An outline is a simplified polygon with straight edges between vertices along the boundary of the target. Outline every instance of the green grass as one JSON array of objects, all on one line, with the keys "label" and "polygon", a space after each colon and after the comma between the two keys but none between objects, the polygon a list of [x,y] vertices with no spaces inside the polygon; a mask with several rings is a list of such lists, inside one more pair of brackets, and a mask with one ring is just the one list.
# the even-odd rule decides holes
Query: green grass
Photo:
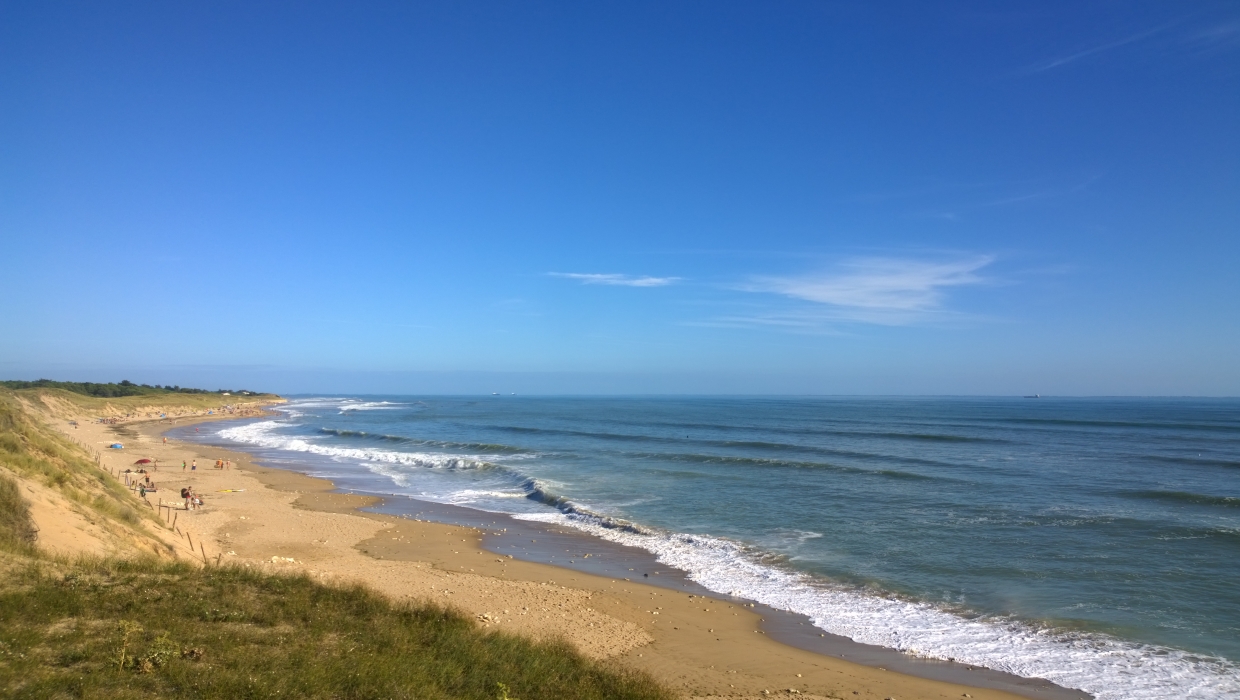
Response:
[{"label": "green grass", "polygon": [[145,561],[80,563],[68,568],[37,564],[15,574],[0,589],[0,696],[16,698],[79,697],[138,698],[169,697],[220,698],[503,698],[520,699],[669,698],[673,695],[646,676],[586,659],[563,643],[536,643],[508,634],[483,632],[461,615],[432,604],[396,604],[361,587],[344,588],[321,585],[304,576],[275,576],[235,567],[205,568]]}]

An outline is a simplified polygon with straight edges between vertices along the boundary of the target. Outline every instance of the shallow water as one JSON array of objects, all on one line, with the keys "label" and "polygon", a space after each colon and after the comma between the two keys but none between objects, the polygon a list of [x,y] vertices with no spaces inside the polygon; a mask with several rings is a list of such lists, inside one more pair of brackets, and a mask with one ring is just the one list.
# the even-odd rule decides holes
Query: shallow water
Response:
[{"label": "shallow water", "polygon": [[709,588],[806,615],[824,630],[860,641],[1052,680],[1108,698],[1240,697],[1240,445],[1240,400],[1023,399],[494,398],[419,397],[304,398],[282,407],[280,419],[213,425],[208,436],[361,490],[402,494],[573,526],[607,539],[644,548]]}]

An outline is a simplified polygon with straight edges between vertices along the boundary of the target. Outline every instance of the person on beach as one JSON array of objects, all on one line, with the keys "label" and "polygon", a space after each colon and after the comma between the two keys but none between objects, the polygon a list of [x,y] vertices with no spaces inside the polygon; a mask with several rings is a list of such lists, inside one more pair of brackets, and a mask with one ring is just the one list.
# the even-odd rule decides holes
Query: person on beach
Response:
[{"label": "person on beach", "polygon": [[182,464],[183,470],[184,471],[185,471],[187,467],[187,463],[183,460],[183,466]]},{"label": "person on beach", "polygon": [[191,467],[191,471],[196,471],[197,466],[196,463],[196,459],[193,459]]}]

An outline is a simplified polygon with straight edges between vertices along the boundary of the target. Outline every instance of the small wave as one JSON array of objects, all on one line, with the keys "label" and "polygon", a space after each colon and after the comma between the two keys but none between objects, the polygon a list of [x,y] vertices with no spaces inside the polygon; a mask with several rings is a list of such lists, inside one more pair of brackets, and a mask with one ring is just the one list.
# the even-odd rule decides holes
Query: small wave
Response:
[{"label": "small wave", "polygon": [[[795,453],[862,460],[869,462],[898,462],[903,464],[957,468],[962,465],[937,460],[901,455],[823,447],[754,441],[743,443],[731,441],[704,441],[694,441],[694,443],[710,447],[733,448],[741,446]],[[682,443],[686,441],[676,441]]]},{"label": "small wave", "polygon": [[500,444],[441,441],[437,440],[427,440],[387,434],[322,427],[318,431],[323,434],[334,435],[340,437],[365,439],[385,442],[451,449],[464,449],[480,451],[491,453],[508,453],[513,454],[528,453],[529,451],[519,447]]},{"label": "small wave", "polygon": [[969,443],[982,443],[1005,442],[1000,440],[973,437],[957,435],[939,434],[897,433],[878,433],[877,436],[899,439],[934,442]]},{"label": "small wave", "polygon": [[[1006,443],[1009,441],[998,439],[946,434],[894,432],[888,431],[828,430],[803,431],[794,433],[809,436],[825,436],[860,437],[928,442],[969,443]],[[751,443],[756,445],[778,447],[783,447],[783,444],[759,443]],[[738,442],[729,444],[745,445],[750,443]],[[799,447],[793,444],[789,447]]]},{"label": "small wave", "polygon": [[[801,428],[765,425],[722,423],[701,423],[662,421],[641,422],[612,419],[611,424],[645,428],[675,428],[681,430],[703,430],[722,433],[734,433],[738,431],[755,431],[767,434],[775,434],[805,437],[866,437],[932,441],[1007,444],[1009,440],[999,438],[929,433],[863,430],[845,427],[827,427]],[[969,425],[959,426],[945,425],[941,423],[925,424],[909,423],[908,427],[928,427],[935,429],[955,427],[977,428]]]},{"label": "small wave", "polygon": [[634,434],[575,430],[551,428],[539,428],[524,426],[502,425],[485,426],[494,430],[522,434],[533,434],[582,437],[613,441],[644,441],[663,442],[676,441],[675,439],[657,436]]},{"label": "small wave", "polygon": [[587,519],[597,527],[636,534],[650,534],[650,531],[626,520],[607,516],[600,514],[574,503],[568,499],[553,492],[549,486],[544,482],[535,478],[526,478],[522,485],[529,499],[539,502],[557,509],[562,514]]},{"label": "small wave", "polygon": [[447,503],[460,504],[473,503],[480,499],[491,499],[495,498],[504,499],[519,499],[526,498],[527,494],[521,491],[506,491],[479,489],[466,489],[449,493],[444,499]]},{"label": "small wave", "polygon": [[769,541],[777,543],[774,548],[785,547],[791,544],[802,544],[808,541],[825,537],[824,533],[797,529],[782,528],[772,531],[768,536]]},{"label": "small wave", "polygon": [[1101,420],[1046,418],[995,418],[993,419],[981,419],[989,422],[1028,425],[1098,428],[1134,428],[1152,430],[1173,430],[1236,433],[1240,433],[1240,424],[1185,423]]},{"label": "small wave", "polygon": [[[490,425],[489,429],[518,433],[580,437],[617,442],[645,442],[671,444],[699,444],[734,448],[738,447],[763,449],[817,452],[821,451],[840,452],[816,446],[753,440],[726,440],[706,438],[682,438],[657,435],[526,427],[518,426]],[[825,430],[803,431],[782,431],[764,428],[764,432],[786,432],[792,434],[810,436],[836,436],[873,437],[890,439],[938,442],[1002,443],[1007,441],[996,439],[954,435],[919,433],[856,431],[829,431]]]},{"label": "small wave", "polygon": [[1232,460],[1212,458],[1194,457],[1160,456],[1162,455],[1142,455],[1139,458],[1145,461],[1179,464],[1194,466],[1215,466],[1231,468],[1240,468],[1240,460]]},{"label": "small wave", "polygon": [[874,474],[890,478],[902,480],[925,481],[957,481],[954,479],[944,479],[944,478],[896,470],[877,470]]},{"label": "small wave", "polygon": [[340,413],[355,411],[388,410],[394,410],[407,407],[410,404],[387,402],[389,401],[369,402],[345,401],[339,407]]},{"label": "small wave", "polygon": [[1193,540],[1212,540],[1218,542],[1223,542],[1233,545],[1240,545],[1240,529],[1223,527],[1180,527],[1178,528],[1168,528],[1154,535],[1155,539],[1166,541]]},{"label": "small wave", "polygon": [[762,467],[783,467],[797,469],[816,469],[840,473],[910,480],[917,480],[959,482],[956,478],[922,474],[900,470],[875,470],[823,462],[754,457],[689,453],[640,453],[633,456],[649,459],[705,464],[719,464]]},{"label": "small wave", "polygon": [[1177,503],[1235,508],[1240,508],[1240,497],[1219,496],[1180,491],[1158,490],[1142,490],[1125,492],[1128,497]]}]

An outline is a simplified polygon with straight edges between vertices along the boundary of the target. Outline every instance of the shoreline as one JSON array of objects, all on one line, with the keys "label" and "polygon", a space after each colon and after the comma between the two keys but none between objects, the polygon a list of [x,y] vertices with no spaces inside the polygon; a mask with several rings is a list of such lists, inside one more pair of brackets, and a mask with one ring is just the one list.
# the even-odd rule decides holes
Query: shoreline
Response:
[{"label": "shoreline", "polygon": [[[208,468],[186,473],[183,480],[219,486],[220,476],[235,481],[252,480],[278,498],[261,498],[250,490],[220,495],[202,489],[208,508],[187,514],[199,531],[207,530],[219,557],[245,565],[286,570],[296,568],[325,580],[362,582],[396,597],[426,598],[449,602],[475,615],[481,625],[538,637],[563,636],[584,653],[645,670],[674,688],[693,695],[762,696],[763,691],[865,697],[1085,698],[1089,695],[1034,679],[948,662],[917,659],[894,650],[860,644],[841,637],[814,636],[802,617],[760,606],[752,608],[686,581],[683,573],[656,563],[651,552],[604,541],[576,530],[495,513],[396,496],[338,492],[334,483],[287,468],[258,463],[251,454],[192,441],[159,442],[166,431],[192,424],[237,419],[232,416],[183,417],[175,424],[153,420],[94,426],[111,433],[126,432],[165,451],[192,453]],[[568,550],[591,550],[601,556],[581,557],[582,566],[536,561],[548,552],[549,537],[561,538]],[[306,543],[310,515],[318,516],[317,527],[352,540],[346,551],[323,557],[330,537]],[[656,580],[626,581],[615,563],[641,563]],[[516,539],[545,539],[535,552],[511,549]],[[262,501],[263,518],[242,514],[246,500]],[[232,459],[238,468],[222,472],[209,468],[216,458]],[[158,478],[176,484],[178,472],[165,467]]]},{"label": "shoreline", "polygon": [[514,557],[539,562],[548,552],[569,551],[589,553],[589,559],[579,554],[567,562],[545,562],[567,572],[628,580],[640,577],[642,584],[681,592],[730,604],[750,605],[749,610],[760,616],[758,630],[777,642],[809,652],[874,668],[925,679],[1011,692],[1030,698],[1090,698],[1085,692],[1060,687],[1044,679],[1032,679],[969,664],[912,656],[888,647],[859,643],[843,636],[826,633],[811,624],[807,616],[778,609],[747,599],[718,593],[690,580],[684,571],[658,562],[654,554],[646,550],[608,541],[576,529],[537,521],[523,520],[510,515],[423,500],[402,495],[386,496],[367,494],[380,499],[375,504],[359,508],[363,511],[412,518],[426,517],[436,522],[463,525],[483,531],[482,547],[496,555],[508,555],[509,542],[496,535],[536,536],[541,546],[534,551],[514,550]]}]

